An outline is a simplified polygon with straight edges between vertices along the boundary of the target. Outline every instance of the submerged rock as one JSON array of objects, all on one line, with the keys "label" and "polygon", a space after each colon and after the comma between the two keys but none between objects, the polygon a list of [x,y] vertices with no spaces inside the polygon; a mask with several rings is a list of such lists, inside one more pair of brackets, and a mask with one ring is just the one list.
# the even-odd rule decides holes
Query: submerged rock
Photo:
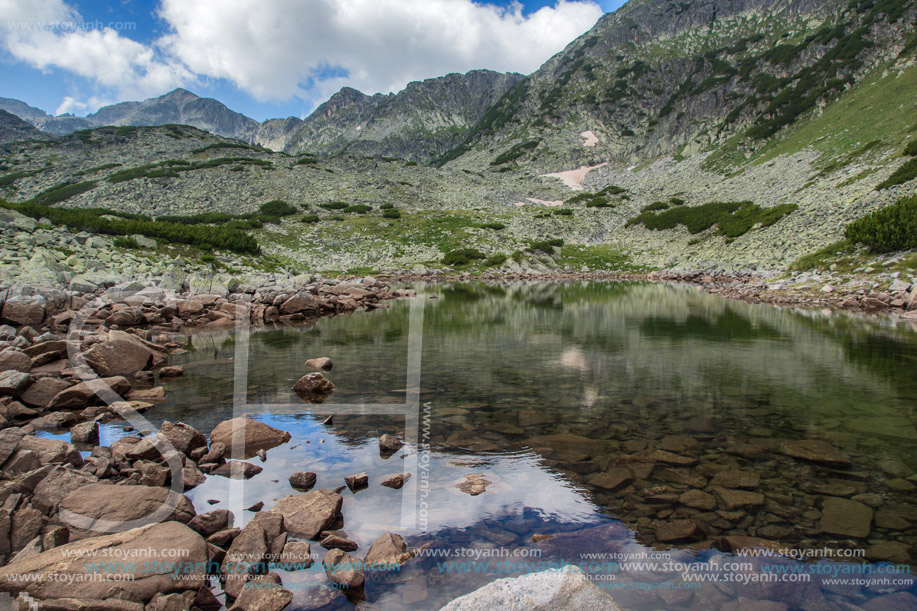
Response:
[{"label": "submerged rock", "polygon": [[620,607],[606,594],[590,581],[582,570],[570,564],[562,569],[555,569],[514,578],[500,579],[454,600],[442,607],[439,611],[492,611],[496,609],[511,611],[553,611],[563,609],[574,609],[586,611],[620,611]]},{"label": "submerged rock", "polygon": [[796,441],[786,441],[779,444],[778,449],[781,453],[791,457],[835,467],[849,467],[852,462],[850,456],[825,441],[817,440],[800,440]]},{"label": "submerged rock", "polygon": [[865,538],[870,534],[873,515],[873,509],[856,501],[837,497],[826,497],[823,503],[822,516],[818,526],[821,531],[831,534],[859,538]]}]

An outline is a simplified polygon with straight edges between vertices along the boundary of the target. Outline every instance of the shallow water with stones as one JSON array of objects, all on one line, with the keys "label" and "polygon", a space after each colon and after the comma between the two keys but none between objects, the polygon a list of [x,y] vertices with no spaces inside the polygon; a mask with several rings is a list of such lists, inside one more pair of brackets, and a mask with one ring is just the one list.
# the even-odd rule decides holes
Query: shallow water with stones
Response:
[{"label": "shallow water with stones", "polygon": [[[292,441],[268,451],[263,473],[243,483],[215,476],[188,493],[198,512],[224,507],[234,510],[238,527],[254,514],[240,509],[295,493],[286,480],[293,471],[317,472],[318,487],[337,488],[348,474],[367,471],[371,487],[356,493],[345,491],[343,533],[360,544],[359,557],[383,531],[400,532],[410,544],[453,556],[414,558],[399,571],[368,579],[365,606],[389,609],[434,608],[487,582],[563,562],[594,562],[596,552],[661,564],[655,567],[585,565],[624,609],[742,608],[755,599],[784,603],[790,608],[888,608],[887,604],[917,602],[909,567],[899,575],[867,575],[885,560],[908,566],[917,554],[917,476],[917,330],[889,319],[779,308],[728,301],[688,287],[641,283],[584,283],[418,285],[422,324],[419,428],[398,415],[377,415],[385,406],[405,403],[411,339],[411,301],[396,302],[381,310],[319,320],[314,326],[258,329],[242,340],[232,331],[193,334],[189,351],[169,361],[184,366],[185,377],[163,382],[169,397],[146,415],[152,424],[179,419],[205,432],[233,414],[239,358],[247,353],[244,411],[292,434]],[[302,404],[289,388],[304,372],[304,359],[331,356],[335,367],[328,375],[338,388],[327,403],[361,405],[366,415],[337,414],[329,427],[322,405]],[[326,579],[318,569],[279,573],[295,597],[291,608],[351,608],[342,593],[320,587]],[[783,558],[731,558],[735,537],[757,537],[788,548],[868,556],[803,562]],[[818,440],[850,459],[848,465],[790,456],[785,448],[804,440]],[[380,457],[377,438],[383,432],[418,438],[392,457]],[[809,583],[763,581],[765,572],[787,566],[812,574]],[[408,469],[415,474],[401,491],[379,486],[381,479]],[[474,497],[457,487],[476,473],[489,483]],[[103,426],[103,444],[126,433],[117,424]],[[898,581],[902,583],[829,583],[832,577]],[[721,563],[739,560],[752,564],[728,572]],[[703,574],[720,583],[685,584]],[[535,544],[533,534],[556,535]],[[858,537],[825,530],[858,531]],[[313,541],[313,556],[325,552]]]}]

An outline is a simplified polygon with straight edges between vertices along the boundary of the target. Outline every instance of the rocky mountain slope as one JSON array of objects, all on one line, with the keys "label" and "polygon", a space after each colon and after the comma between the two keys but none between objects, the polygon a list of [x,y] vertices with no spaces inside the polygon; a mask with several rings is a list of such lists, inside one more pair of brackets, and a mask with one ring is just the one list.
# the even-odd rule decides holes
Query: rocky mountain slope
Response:
[{"label": "rocky mountain slope", "polygon": [[682,2],[671,0],[631,0],[615,13],[605,15],[595,26],[506,94],[474,129],[467,141],[440,161],[447,161],[466,156],[462,167],[485,167],[501,153],[520,143],[531,143],[503,167],[530,166],[539,171],[565,169],[598,160],[614,159],[633,164],[664,155],[682,157],[726,147],[751,155],[800,120],[818,112],[879,67],[914,49],[914,21],[917,16],[914,0],[864,0],[847,3],[833,0],[761,0]]},{"label": "rocky mountain slope", "polygon": [[351,88],[343,88],[302,122],[278,119],[265,122],[256,140],[260,144],[276,150],[291,152],[313,152],[326,155],[344,153],[397,157],[422,162],[438,157],[463,141],[468,131],[504,93],[523,78],[520,74],[503,74],[486,70],[478,70],[463,74],[453,74],[410,84],[402,91],[395,94],[367,96]]},{"label": "rocky mountain slope", "polygon": [[503,74],[486,70],[478,70],[463,74],[454,74],[409,84],[402,92],[369,96],[350,88],[344,88],[304,120],[293,117],[267,120],[262,124],[230,109],[216,100],[200,97],[184,89],[177,89],[162,96],[139,102],[125,102],[104,107],[84,118],[67,115],[51,116],[18,100],[0,98],[0,108],[18,116],[50,134],[61,136],[81,130],[109,126],[155,126],[171,124],[189,125],[214,134],[290,153],[312,152],[330,156],[345,152],[362,155],[378,155],[427,162],[460,144],[489,107],[523,77],[518,74]]},{"label": "rocky mountain slope", "polygon": [[25,140],[43,140],[50,139],[51,137],[15,115],[4,110],[0,109],[0,145]]}]

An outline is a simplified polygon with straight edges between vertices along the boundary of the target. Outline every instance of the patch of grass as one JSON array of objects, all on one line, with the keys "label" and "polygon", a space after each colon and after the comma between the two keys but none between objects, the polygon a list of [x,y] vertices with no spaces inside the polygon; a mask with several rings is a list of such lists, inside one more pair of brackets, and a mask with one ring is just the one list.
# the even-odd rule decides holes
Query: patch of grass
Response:
[{"label": "patch of grass", "polygon": [[852,254],[856,251],[854,244],[848,240],[842,240],[837,242],[830,244],[812,253],[803,256],[798,259],[789,266],[789,271],[805,272],[816,268],[823,269],[827,269],[831,264],[836,262],[837,258],[846,255]]},{"label": "patch of grass", "polygon": [[492,255],[488,256],[484,262],[484,266],[488,268],[493,267],[497,267],[503,265],[508,259],[507,254],[497,253]]},{"label": "patch of grass", "polygon": [[541,141],[539,140],[530,140],[515,145],[494,159],[490,164],[492,166],[502,165],[515,160],[523,156],[529,150],[535,149]]},{"label": "patch of grass", "polygon": [[911,140],[906,146],[904,150],[905,155],[913,156],[917,156],[917,140]]},{"label": "patch of grass", "polygon": [[384,203],[379,206],[380,211],[381,210],[393,209],[395,208],[394,204],[390,203]]},{"label": "patch of grass", "polygon": [[190,154],[197,154],[216,149],[233,149],[262,150],[261,147],[251,145],[240,142],[217,142],[198,148],[190,150]]},{"label": "patch of grass", "polygon": [[579,271],[584,267],[593,270],[616,270],[633,269],[628,256],[612,245],[602,244],[589,246],[581,245],[567,245],[562,247],[559,264],[564,268],[573,271]]},{"label": "patch of grass", "polygon": [[573,216],[574,214],[573,209],[567,208],[560,208],[554,210],[552,214],[555,216]]},{"label": "patch of grass", "polygon": [[917,248],[917,195],[900,199],[895,203],[880,209],[867,216],[848,224],[845,230],[845,237],[851,242],[867,246],[872,253],[882,253]]},{"label": "patch of grass", "polygon": [[506,225],[501,222],[488,222],[479,225],[480,228],[489,229],[499,231],[505,229]]},{"label": "patch of grass", "polygon": [[742,202],[713,202],[698,206],[678,206],[658,212],[648,211],[628,220],[627,227],[642,223],[647,229],[658,230],[672,229],[679,225],[685,226],[691,234],[697,234],[716,225],[720,234],[730,238],[740,237],[757,224],[765,227],[773,224],[797,208],[795,204],[786,204],[768,208],[763,208],[749,201]]},{"label": "patch of grass", "polygon": [[461,249],[452,250],[446,253],[442,259],[442,264],[452,267],[458,267],[465,266],[477,261],[487,259],[483,252],[473,248],[459,248]]},{"label": "patch of grass", "polygon": [[123,164],[111,162],[113,163],[108,163],[98,166],[78,171],[73,173],[73,176],[78,177],[88,174],[115,168],[115,167],[119,167]]}]

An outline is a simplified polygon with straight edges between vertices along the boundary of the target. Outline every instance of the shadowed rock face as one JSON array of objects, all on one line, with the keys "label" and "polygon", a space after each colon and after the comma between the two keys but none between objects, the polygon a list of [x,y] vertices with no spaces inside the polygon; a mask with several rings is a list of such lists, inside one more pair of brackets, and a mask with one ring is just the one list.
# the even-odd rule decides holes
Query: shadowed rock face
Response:
[{"label": "shadowed rock face", "polygon": [[23,140],[46,140],[51,139],[51,136],[41,131],[17,116],[5,110],[0,109],[0,145]]}]

